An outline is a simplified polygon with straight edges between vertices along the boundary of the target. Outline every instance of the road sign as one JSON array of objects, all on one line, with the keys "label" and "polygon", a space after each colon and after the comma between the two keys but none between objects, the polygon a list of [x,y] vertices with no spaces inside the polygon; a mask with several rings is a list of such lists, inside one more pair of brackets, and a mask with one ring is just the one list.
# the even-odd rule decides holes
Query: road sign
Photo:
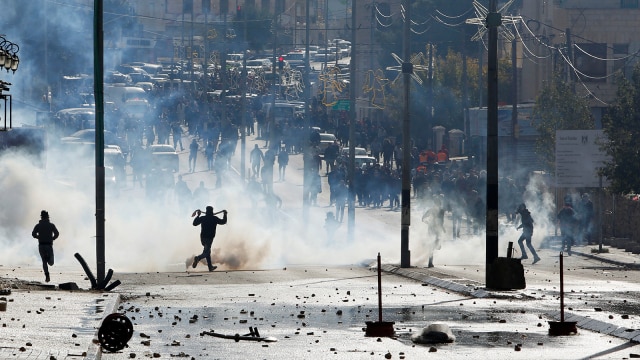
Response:
[{"label": "road sign", "polygon": [[339,100],[332,106],[332,110],[341,110],[346,111],[350,110],[350,100],[341,99],[343,100]]},{"label": "road sign", "polygon": [[[604,151],[600,150],[601,144],[606,140],[606,136],[602,130],[558,130],[556,133],[556,163],[557,187],[600,187],[600,180],[597,172],[609,158]],[[608,184],[607,178],[602,178],[603,186]]]}]

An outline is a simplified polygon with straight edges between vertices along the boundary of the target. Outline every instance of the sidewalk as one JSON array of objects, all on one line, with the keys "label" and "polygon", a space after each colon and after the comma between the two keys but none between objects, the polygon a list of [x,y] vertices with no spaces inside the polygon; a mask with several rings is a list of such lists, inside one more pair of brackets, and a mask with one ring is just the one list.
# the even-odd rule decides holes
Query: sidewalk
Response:
[{"label": "sidewalk", "polygon": [[[7,301],[7,310],[0,313],[0,359],[58,360],[63,359],[101,359],[101,354],[98,342],[97,332],[105,316],[116,311],[121,297],[116,293],[86,291],[69,291],[59,290],[57,286],[41,283],[41,270],[36,268],[26,268],[8,269],[0,266],[0,285],[5,280],[20,280],[20,286],[14,286],[9,295],[0,295],[0,299]],[[385,272],[401,276],[467,296],[477,298],[485,298],[499,295],[504,298],[505,292],[496,293],[484,288],[483,284],[454,277],[446,277],[446,268],[437,268],[437,272],[426,268],[404,268],[391,264],[386,264],[381,267]],[[578,246],[572,250],[573,256],[587,257],[618,266],[625,266],[632,269],[640,268],[637,256],[620,249],[605,246],[606,253],[592,253],[590,249],[598,249],[597,245]],[[577,321],[579,328],[613,336],[635,342],[640,342],[640,330],[627,329],[613,324],[574,314],[568,312],[566,321]],[[57,268],[53,276],[54,284],[74,282],[82,289],[87,289],[90,285],[84,274],[77,268]],[[559,311],[546,313],[550,319],[559,319]],[[522,295],[516,291],[505,295],[517,298]]]},{"label": "sidewalk", "polygon": [[52,285],[42,283],[42,271],[38,268],[26,268],[8,269],[0,266],[0,283],[13,284],[12,288],[3,286],[3,295],[0,295],[0,301],[6,301],[6,311],[0,312],[0,359],[58,360],[63,359],[100,359],[99,344],[93,340],[98,338],[97,333],[103,317],[116,311],[119,301],[118,294],[97,292],[84,290],[76,291],[59,290],[57,283],[74,282],[83,290],[91,286],[80,268],[67,268],[57,267],[52,274]]}]

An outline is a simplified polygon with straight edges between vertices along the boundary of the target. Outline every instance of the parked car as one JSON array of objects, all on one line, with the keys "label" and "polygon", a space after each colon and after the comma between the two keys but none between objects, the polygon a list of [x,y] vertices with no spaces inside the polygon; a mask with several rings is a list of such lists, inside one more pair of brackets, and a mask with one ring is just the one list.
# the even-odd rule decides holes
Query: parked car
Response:
[{"label": "parked car", "polygon": [[330,133],[320,133],[320,142],[319,146],[320,154],[323,155],[326,148],[331,144],[336,141],[337,141],[337,139],[335,135]]},{"label": "parked car", "polygon": [[285,58],[288,63],[291,67],[304,66],[305,64],[305,53],[303,52],[290,52],[286,54]]},{"label": "parked car", "polygon": [[377,163],[376,158],[371,156],[365,155],[361,155],[359,156],[355,156],[354,161],[355,165],[354,165],[356,169],[359,169],[364,167],[373,165]]},{"label": "parked car", "polygon": [[179,172],[179,159],[178,154],[175,149],[172,145],[164,144],[155,144],[150,146],[151,156],[151,169],[163,170],[164,169],[171,170],[175,172]]},{"label": "parked car", "polygon": [[[91,128],[92,129],[84,129],[77,131],[70,135],[59,139],[62,144],[78,143],[87,144],[95,144],[95,129]],[[118,137],[113,133],[107,130],[104,130],[104,145],[117,145],[125,155],[127,147],[126,141]]]},{"label": "parked car", "polygon": [[[355,156],[367,156],[368,154],[366,148],[356,147],[354,148]],[[343,147],[340,151],[340,156],[348,157],[349,155],[349,147]]]},{"label": "parked car", "polygon": [[260,70],[267,71],[271,69],[272,65],[272,64],[271,60],[264,58],[262,59],[254,59],[246,61],[246,67],[248,71],[255,70],[253,71]]},{"label": "parked car", "polygon": [[314,59],[315,62],[334,61],[336,60],[336,56],[335,52],[331,53],[328,49],[324,48],[320,48],[322,49],[318,49],[317,53],[315,54]]}]

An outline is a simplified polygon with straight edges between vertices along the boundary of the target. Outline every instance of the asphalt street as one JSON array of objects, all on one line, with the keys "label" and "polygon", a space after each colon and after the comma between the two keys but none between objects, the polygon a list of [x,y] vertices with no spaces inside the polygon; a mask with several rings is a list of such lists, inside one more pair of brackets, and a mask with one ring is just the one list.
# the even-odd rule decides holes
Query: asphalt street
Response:
[{"label": "asphalt street", "polygon": [[[601,303],[594,302],[594,294],[567,284],[565,320],[578,322],[579,334],[566,337],[548,336],[548,321],[559,320],[558,284],[527,275],[527,289],[501,292],[488,290],[476,279],[481,269],[443,266],[431,269],[416,267],[403,269],[393,264],[382,264],[382,320],[394,322],[395,337],[365,337],[366,321],[378,322],[377,273],[374,267],[361,265],[335,267],[313,266],[291,266],[279,269],[205,272],[199,269],[159,273],[121,273],[114,276],[124,284],[109,293],[88,291],[89,283],[78,268],[56,268],[55,283],[74,281],[81,287],[80,291],[65,291],[39,282],[41,275],[37,267],[2,268],[0,274],[4,290],[14,287],[6,298],[7,310],[0,313],[0,359],[64,359],[87,358],[122,359],[138,357],[225,359],[264,358],[314,359],[425,358],[482,358],[491,350],[491,358],[543,359],[628,358],[640,353],[636,343],[640,338],[640,314],[627,311],[637,305],[637,283],[628,282],[622,290],[608,280],[571,279],[570,283],[587,287],[597,285]],[[122,313],[132,321],[134,331],[127,348],[115,353],[102,352],[97,344],[97,331],[104,316],[113,312]],[[581,260],[583,265],[599,266],[609,272],[629,273],[636,256],[611,248],[609,253],[594,255],[577,251],[573,258]],[[457,340],[449,344],[415,344],[410,337],[432,323],[447,323]],[[256,328],[261,336],[273,338],[277,342],[235,341],[206,334],[247,335]],[[625,292],[624,298],[603,295],[607,290]],[[629,302],[628,308],[602,305]],[[541,250],[541,255],[549,259],[554,250]]]},{"label": "asphalt street", "polygon": [[[559,273],[558,249],[554,246],[540,247],[539,237],[535,239],[542,261],[535,265],[523,261],[527,286],[522,290],[496,291],[485,288],[485,270],[481,237],[463,234],[459,239],[446,241],[436,255],[436,267],[427,269],[421,261],[419,222],[414,224],[411,268],[398,267],[399,212],[395,209],[357,208],[357,221],[361,225],[353,241],[347,240],[345,227],[340,227],[336,243],[320,247],[307,241],[302,232],[280,248],[259,248],[266,253],[277,252],[280,262],[248,261],[241,265],[222,261],[225,251],[240,251],[224,242],[239,235],[224,228],[214,246],[214,258],[221,267],[210,274],[202,266],[192,270],[183,258],[166,258],[157,271],[126,271],[116,267],[113,279],[123,282],[111,292],[94,292],[80,266],[70,262],[54,265],[51,284],[42,283],[42,272],[37,263],[20,266],[0,266],[0,301],[7,306],[4,312],[0,306],[0,359],[118,359],[143,358],[234,359],[260,358],[265,359],[415,359],[430,358],[453,359],[582,359],[591,358],[614,359],[638,357],[640,333],[640,292],[637,256],[608,246],[605,253],[595,253],[596,245],[574,247],[573,256],[564,258],[565,321],[577,321],[578,333],[572,336],[549,336],[549,321],[560,320]],[[301,159],[293,157],[286,180],[273,185],[284,203],[273,222],[292,223],[300,212],[300,182]],[[133,331],[127,347],[112,354],[101,350],[97,334],[105,316],[117,312],[131,320]],[[453,343],[419,344],[411,338],[433,323],[447,324],[456,338]],[[394,337],[365,337],[367,322],[393,321]],[[214,176],[204,169],[201,160],[195,173],[182,173],[191,185]],[[377,270],[374,257],[382,252],[382,320],[379,315]],[[311,217],[322,218],[328,209],[328,191],[321,193],[318,205],[311,208]],[[240,201],[239,197],[225,202],[222,190],[211,191],[217,209]],[[234,340],[235,335],[257,333],[275,342]],[[499,248],[506,249],[506,242],[515,240],[513,231],[506,229]],[[75,282],[81,290],[60,290],[59,283]],[[124,192],[130,198],[142,190],[127,188]],[[189,234],[195,253],[197,233]],[[322,256],[303,258],[304,251]],[[248,148],[261,141],[250,139]],[[186,159],[181,164],[181,171],[186,169]],[[418,204],[412,210],[420,214]],[[237,211],[229,215],[241,218]]]}]

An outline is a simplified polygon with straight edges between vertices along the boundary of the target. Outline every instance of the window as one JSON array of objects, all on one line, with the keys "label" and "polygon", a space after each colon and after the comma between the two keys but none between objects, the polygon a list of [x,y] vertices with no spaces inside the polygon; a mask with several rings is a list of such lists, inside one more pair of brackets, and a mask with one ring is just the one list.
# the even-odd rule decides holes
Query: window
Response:
[{"label": "window", "polygon": [[613,61],[613,71],[614,73],[619,70],[626,72],[626,67],[628,59],[626,58],[629,53],[629,44],[613,44],[613,58],[616,59],[624,58],[625,59]]},{"label": "window", "polygon": [[604,82],[607,80],[601,77],[607,76],[607,61],[602,59],[607,59],[607,48],[606,44],[598,43],[584,43],[580,44],[576,43],[576,47],[574,49],[574,64],[579,73],[578,75],[582,81],[595,82]]}]

